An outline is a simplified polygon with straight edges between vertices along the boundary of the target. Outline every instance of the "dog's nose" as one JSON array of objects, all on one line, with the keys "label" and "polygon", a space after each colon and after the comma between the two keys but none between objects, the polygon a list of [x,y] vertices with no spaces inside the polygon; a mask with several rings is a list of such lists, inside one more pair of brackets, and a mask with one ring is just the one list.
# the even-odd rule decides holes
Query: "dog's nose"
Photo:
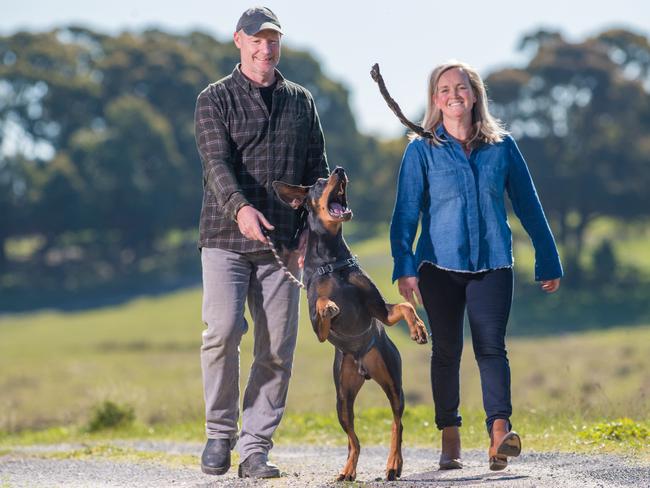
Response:
[{"label": "dog's nose", "polygon": [[338,166],[334,169],[333,173],[335,173],[340,176],[345,174],[345,170],[342,167]]}]

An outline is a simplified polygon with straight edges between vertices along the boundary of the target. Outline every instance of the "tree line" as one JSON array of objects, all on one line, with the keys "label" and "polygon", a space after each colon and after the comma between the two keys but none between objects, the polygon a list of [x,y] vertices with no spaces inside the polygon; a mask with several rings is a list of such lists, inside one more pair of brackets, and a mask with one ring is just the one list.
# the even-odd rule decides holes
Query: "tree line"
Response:
[{"label": "tree line", "polygon": [[[45,32],[19,32],[0,38],[0,272],[19,277],[23,264],[11,260],[7,244],[24,238],[31,242],[27,271],[22,282],[28,285],[43,276],[33,270],[56,273],[92,262],[96,273],[112,276],[126,271],[157,252],[173,231],[196,228],[201,201],[201,167],[194,143],[193,110],[197,93],[209,83],[229,74],[240,57],[232,42],[222,42],[205,33],[172,34],[158,30],[107,35],[81,26],[68,26]],[[599,215],[628,220],[646,218],[650,212],[648,161],[650,157],[650,45],[647,36],[625,30],[609,30],[584,40],[570,43],[559,32],[541,31],[523,36],[521,46],[530,59],[525,67],[500,69],[485,77],[493,110],[514,133],[528,161],[556,234],[565,251],[566,266],[579,278],[579,260],[589,226]],[[389,220],[394,198],[396,175],[406,138],[386,142],[358,132],[345,85],[328,78],[310,53],[284,48],[281,70],[285,76],[307,87],[314,96],[325,134],[330,165],[342,165],[350,172],[352,200],[358,229],[370,229]],[[4,280],[0,288],[17,282]]]}]

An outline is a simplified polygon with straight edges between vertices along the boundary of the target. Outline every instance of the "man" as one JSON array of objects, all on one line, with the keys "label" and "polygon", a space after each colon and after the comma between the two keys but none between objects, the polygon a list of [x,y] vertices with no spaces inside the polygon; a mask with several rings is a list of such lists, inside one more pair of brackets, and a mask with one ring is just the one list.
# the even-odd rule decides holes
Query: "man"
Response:
[{"label": "man", "polygon": [[[203,166],[204,195],[200,223],[200,239],[203,279],[202,317],[207,328],[203,333],[201,356],[206,414],[206,432],[208,440],[201,458],[202,471],[209,474],[223,474],[230,468],[230,452],[236,442],[240,455],[239,476],[259,478],[279,477],[279,469],[268,462],[268,453],[272,446],[272,436],[283,415],[297,334],[299,289],[288,280],[272,256],[263,231],[269,232],[277,245],[291,246],[299,223],[295,212],[275,199],[271,184],[275,180],[308,185],[329,173],[320,123],[311,94],[304,88],[285,79],[276,68],[279,61],[282,31],[277,16],[269,8],[255,7],[244,12],[238,22],[234,38],[241,61],[230,75],[208,86],[198,97],[195,115],[195,135]],[[254,323],[254,358],[243,400],[241,432],[238,436],[239,400],[239,344],[248,327],[243,315],[246,300]],[[297,268],[295,254],[289,266],[296,274]]]}]

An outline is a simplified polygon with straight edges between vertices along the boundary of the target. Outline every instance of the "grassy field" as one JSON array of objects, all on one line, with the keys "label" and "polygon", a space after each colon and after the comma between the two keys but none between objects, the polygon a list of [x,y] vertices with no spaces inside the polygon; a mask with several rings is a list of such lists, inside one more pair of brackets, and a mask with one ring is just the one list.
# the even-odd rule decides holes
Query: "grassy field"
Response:
[{"label": "grassy field", "polygon": [[[26,442],[51,442],[74,439],[104,439],[112,437],[156,437],[202,440],[202,395],[199,354],[201,332],[200,289],[190,289],[159,297],[140,298],[120,306],[73,313],[48,312],[0,317],[0,446]],[[650,425],[650,325],[596,332],[509,340],[509,354],[513,376],[514,423],[524,435],[526,445],[537,449],[560,449],[634,451],[647,460]],[[335,402],[331,373],[333,346],[318,343],[303,312],[286,417],[277,435],[277,442],[346,443],[333,413]],[[402,353],[404,369],[404,385],[406,397],[405,440],[409,444],[438,445],[438,433],[434,428],[429,379],[429,347],[413,344],[400,327],[388,331]],[[478,374],[469,339],[462,364],[462,404],[464,445],[482,447],[485,441]],[[371,381],[363,389],[357,402],[359,434],[363,443],[384,443],[390,432],[386,397]],[[363,265],[389,299],[396,300],[397,292],[390,283],[387,241],[383,237],[354,245]],[[107,400],[134,408],[136,422],[125,428],[91,435],[83,430],[95,407]],[[252,337],[249,331],[241,345],[242,388],[251,361]],[[618,432],[625,432],[623,445],[616,438]],[[607,424],[621,418],[631,418],[621,424]]]}]

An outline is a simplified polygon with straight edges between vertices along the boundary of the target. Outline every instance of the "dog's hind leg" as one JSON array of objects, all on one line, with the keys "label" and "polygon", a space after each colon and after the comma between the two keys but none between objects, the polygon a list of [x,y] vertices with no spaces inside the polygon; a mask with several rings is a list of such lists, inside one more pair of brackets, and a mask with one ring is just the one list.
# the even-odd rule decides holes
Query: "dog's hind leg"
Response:
[{"label": "dog's hind leg", "polygon": [[372,348],[363,358],[363,364],[370,377],[378,383],[387,395],[393,415],[391,442],[386,469],[386,481],[393,481],[401,476],[403,461],[401,449],[403,425],[401,421],[404,409],[404,396],[401,381],[401,360],[398,350],[388,337],[384,336],[384,340],[377,346]]},{"label": "dog's hind leg", "polygon": [[337,349],[334,364],[334,379],[337,392],[337,412],[339,421],[343,429],[348,434],[348,457],[345,465],[338,476],[336,481],[354,481],[356,477],[356,469],[360,450],[360,446],[358,438],[354,430],[354,402],[357,395],[365,380],[364,376],[359,374],[358,367],[352,355],[343,353]]}]

